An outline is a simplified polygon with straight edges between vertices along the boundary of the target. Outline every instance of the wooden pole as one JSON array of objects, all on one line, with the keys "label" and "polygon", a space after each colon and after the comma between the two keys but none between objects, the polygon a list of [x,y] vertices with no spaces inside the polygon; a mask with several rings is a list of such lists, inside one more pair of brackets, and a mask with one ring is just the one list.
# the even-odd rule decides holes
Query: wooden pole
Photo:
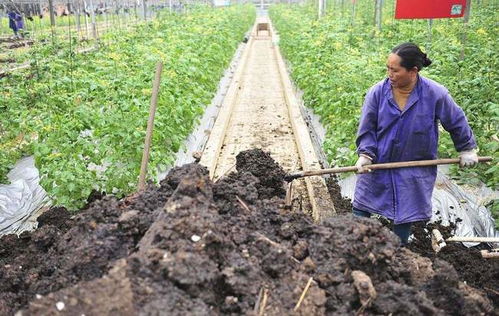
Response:
[{"label": "wooden pole", "polygon": [[139,17],[138,16],[137,8],[137,4],[138,3],[134,2],[134,6],[135,20],[135,24],[139,23],[138,22]]},{"label": "wooden pole", "polygon": [[[424,160],[418,161],[406,161],[402,162],[382,163],[378,164],[366,165],[365,168],[371,170],[379,170],[400,168],[411,167],[418,167],[433,166],[447,164],[455,164],[460,163],[460,158],[449,158],[447,159]],[[326,174],[330,174],[350,172],[357,172],[357,166],[350,166],[348,167],[343,167],[315,170],[305,171],[285,176],[291,180],[302,177],[322,175]],[[480,162],[487,162],[492,161],[492,157],[479,157],[478,160]]]},{"label": "wooden pole", "polygon": [[80,41],[81,31],[81,27],[80,10],[80,1],[77,1],[75,7],[76,20],[77,30],[77,36],[78,42]]},{"label": "wooden pole", "polygon": [[112,22],[108,16],[107,11],[107,1],[104,1],[101,13],[101,15],[104,15],[104,23],[106,31],[111,27],[112,23]]},{"label": "wooden pole", "polygon": [[54,27],[55,25],[55,18],[53,4],[53,0],[48,0],[49,7],[50,19],[51,26]]},{"label": "wooden pole", "polygon": [[427,54],[430,54],[432,43],[432,33],[433,19],[428,19],[428,37],[426,51]]},{"label": "wooden pole", "polygon": [[83,14],[84,16],[85,30],[86,38],[88,40],[90,38],[89,33],[89,28],[87,14],[87,10],[86,12],[87,4],[85,0],[84,3],[84,10]]},{"label": "wooden pole", "polygon": [[444,241],[449,242],[476,242],[495,243],[499,243],[499,237],[464,237],[454,236],[449,238],[448,238]]},{"label": "wooden pole", "polygon": [[354,26],[355,22],[356,6],[356,0],[352,0],[352,8],[351,21],[351,25]]},{"label": "wooden pole", "polygon": [[51,31],[52,41],[52,45],[54,45],[55,41],[55,18],[53,4],[53,0],[48,0],[49,10],[50,15]]},{"label": "wooden pole", "polygon": [[467,31],[469,19],[471,8],[471,0],[467,0],[466,2],[466,6],[463,19],[463,24],[462,43],[462,47],[460,56],[460,60],[464,60],[465,54],[465,46],[467,39]]},{"label": "wooden pole", "polygon": [[92,30],[93,36],[96,41],[97,39],[97,31],[96,26],[95,13],[95,9],[92,0],[90,0],[89,3],[90,5]]},{"label": "wooden pole", "polygon": [[142,191],[145,187],[145,183],[147,172],[147,168],[149,157],[149,152],[151,143],[152,135],[154,124],[154,120],[156,109],[162,70],[163,66],[163,62],[159,61],[156,66],[156,71],[154,80],[153,87],[151,102],[150,106],[149,119],[147,124],[147,128],[142,160],[138,186],[138,191]]},{"label": "wooden pole", "polygon": [[375,7],[375,24],[377,27],[379,32],[381,32],[382,18],[382,10],[383,0],[376,0]]}]

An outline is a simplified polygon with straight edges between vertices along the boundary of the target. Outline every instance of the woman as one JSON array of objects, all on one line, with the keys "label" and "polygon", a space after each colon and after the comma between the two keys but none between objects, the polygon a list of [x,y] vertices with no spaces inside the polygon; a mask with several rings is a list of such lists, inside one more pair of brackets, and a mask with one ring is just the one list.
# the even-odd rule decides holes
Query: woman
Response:
[{"label": "woman", "polygon": [[19,12],[16,17],[16,20],[17,30],[19,34],[19,36],[17,37],[24,38],[24,23],[22,15]]},{"label": "woman", "polygon": [[403,161],[436,159],[438,142],[438,121],[449,132],[460,157],[460,163],[462,167],[474,166],[478,161],[476,150],[477,145],[470,127],[463,111],[454,101],[445,87],[419,74],[421,68],[431,65],[431,61],[414,43],[404,43],[394,48],[387,59],[387,78],[373,86],[367,93],[362,111],[356,143],[359,156],[356,165],[360,174],[357,181],[353,205],[353,212],[355,216],[369,217],[373,214],[379,214],[393,221],[395,234],[399,236],[403,245],[407,244],[410,233],[411,222],[430,220],[432,213],[431,198],[437,171],[436,167],[419,167],[369,171],[368,166],[373,163],[382,163]]},{"label": "woman", "polygon": [[[24,28],[24,24],[23,20],[22,15],[14,11],[10,11],[8,14],[9,20],[9,28],[13,29],[14,34],[14,38],[24,37],[22,33]],[[19,33],[21,34],[19,36],[18,32]]]},{"label": "woman", "polygon": [[8,13],[9,23],[9,28],[11,28],[14,33],[14,37],[17,38],[18,36],[17,19],[17,13],[13,11],[11,11]]}]

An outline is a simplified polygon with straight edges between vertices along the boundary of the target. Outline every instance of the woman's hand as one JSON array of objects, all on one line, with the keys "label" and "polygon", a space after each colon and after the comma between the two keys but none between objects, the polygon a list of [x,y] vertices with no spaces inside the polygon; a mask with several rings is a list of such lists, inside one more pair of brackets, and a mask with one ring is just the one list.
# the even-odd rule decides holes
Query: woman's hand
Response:
[{"label": "woman's hand", "polygon": [[358,159],[355,165],[357,168],[357,173],[366,173],[371,171],[370,169],[365,166],[372,164],[372,158],[364,154],[360,154]]},{"label": "woman's hand", "polygon": [[459,153],[460,161],[460,166],[463,167],[470,167],[475,166],[478,162],[478,156],[476,152],[476,149],[474,149],[467,151],[463,151]]}]

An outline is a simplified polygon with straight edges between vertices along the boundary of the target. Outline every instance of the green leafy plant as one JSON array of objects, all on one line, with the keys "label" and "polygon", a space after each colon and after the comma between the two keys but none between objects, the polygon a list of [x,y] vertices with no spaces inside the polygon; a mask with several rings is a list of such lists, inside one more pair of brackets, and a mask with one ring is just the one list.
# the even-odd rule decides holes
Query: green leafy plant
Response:
[{"label": "green leafy plant", "polygon": [[142,153],[156,62],[160,60],[164,63],[148,173],[151,179],[155,179],[157,167],[171,165],[175,154],[216,92],[218,83],[236,48],[254,21],[255,11],[253,6],[235,6],[222,9],[203,7],[192,8],[188,14],[163,14],[160,19],[137,25],[133,32],[114,32],[106,34],[102,39],[113,44],[85,54],[77,54],[66,44],[57,42],[55,47],[48,44],[35,46],[32,51],[33,68],[27,72],[17,72],[1,81],[0,97],[0,176],[5,181],[5,174],[20,156],[34,154],[42,179],[41,184],[58,204],[71,208],[80,207],[93,189],[119,195],[127,194],[136,188]]}]

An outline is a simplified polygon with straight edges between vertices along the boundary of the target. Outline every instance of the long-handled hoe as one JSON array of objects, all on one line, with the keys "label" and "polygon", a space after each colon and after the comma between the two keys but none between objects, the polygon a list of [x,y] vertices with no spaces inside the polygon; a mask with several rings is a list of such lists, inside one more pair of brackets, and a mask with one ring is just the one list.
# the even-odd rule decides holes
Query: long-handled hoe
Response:
[{"label": "long-handled hoe", "polygon": [[[377,170],[391,169],[413,167],[417,167],[432,166],[450,164],[458,164],[461,160],[457,158],[449,158],[447,159],[424,160],[416,161],[410,161],[374,164],[365,166],[365,168],[372,171]],[[311,176],[316,176],[328,174],[332,174],[350,172],[357,172],[357,166],[349,166],[347,167],[342,167],[332,168],[317,170],[312,170],[299,172],[286,175],[284,178],[285,181],[290,182],[295,179]],[[479,157],[478,160],[480,162],[488,162],[492,161],[492,157]]]},{"label": "long-handled hoe", "polygon": [[[348,167],[341,167],[316,170],[311,170],[292,173],[284,176],[284,180],[288,182],[285,206],[287,208],[291,208],[292,198],[292,181],[299,178],[313,176],[318,176],[328,174],[333,174],[351,172],[357,172],[357,166],[350,166]],[[449,159],[424,160],[416,161],[409,161],[388,163],[372,164],[365,167],[370,171],[376,170],[391,169],[413,167],[417,167],[432,166],[448,164],[456,164],[460,162],[460,159],[454,158]],[[478,162],[488,162],[493,159],[490,157],[479,157]]]},{"label": "long-handled hoe", "polygon": [[[366,166],[369,171],[378,170],[402,168],[413,167],[434,166],[448,164],[456,164],[460,162],[460,159],[454,158],[449,159],[443,159],[399,162],[375,164]],[[288,190],[286,198],[286,205],[289,209],[291,202],[291,182],[295,179],[311,176],[316,176],[328,174],[332,174],[350,172],[357,172],[357,166],[350,166],[348,167],[341,167],[317,170],[313,170],[305,171],[289,174],[284,177],[285,181],[289,182],[288,186]],[[446,242],[476,242],[499,243],[499,238],[483,237],[452,237],[445,240],[444,239],[438,230],[434,229],[432,233],[432,246],[435,252],[439,252],[442,248],[446,246]],[[495,249],[491,251],[482,251],[482,256],[485,258],[499,258],[499,251]],[[479,157],[478,162],[487,162],[492,161],[492,157]]]}]

